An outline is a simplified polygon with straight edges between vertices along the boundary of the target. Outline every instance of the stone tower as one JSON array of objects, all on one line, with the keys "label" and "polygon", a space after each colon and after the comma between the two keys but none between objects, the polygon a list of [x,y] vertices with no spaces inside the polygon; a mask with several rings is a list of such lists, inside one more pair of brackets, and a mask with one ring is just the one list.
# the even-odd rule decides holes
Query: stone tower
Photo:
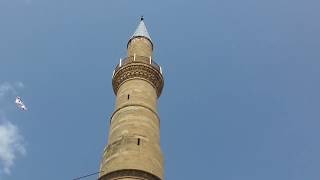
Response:
[{"label": "stone tower", "polygon": [[153,49],[153,43],[144,23],[143,18],[141,20],[133,35],[129,40],[127,45],[128,57],[124,58],[116,67],[113,73],[112,80],[113,89],[116,96],[115,110],[111,116],[109,133],[108,144],[104,150],[103,156],[100,167],[99,180],[163,180],[163,158],[160,146],[160,119],[157,110],[157,100],[161,94],[162,89],[164,84],[161,67],[155,63],[152,57]]}]

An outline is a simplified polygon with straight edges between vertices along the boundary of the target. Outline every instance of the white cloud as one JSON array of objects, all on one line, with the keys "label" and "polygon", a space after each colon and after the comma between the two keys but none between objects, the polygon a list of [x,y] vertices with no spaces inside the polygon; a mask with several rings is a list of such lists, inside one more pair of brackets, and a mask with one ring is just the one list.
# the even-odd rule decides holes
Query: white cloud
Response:
[{"label": "white cloud", "polygon": [[6,115],[6,111],[8,111],[7,107],[13,104],[14,100],[14,96],[17,95],[17,89],[23,88],[24,84],[21,82],[11,83],[5,82],[0,84],[0,175],[3,171],[6,175],[11,173],[11,169],[18,155],[26,155],[26,150],[24,146],[23,136],[20,133],[18,127],[8,120]]},{"label": "white cloud", "polygon": [[27,152],[26,151],[23,144],[23,139],[19,132],[19,129],[14,125],[10,122],[8,121],[1,124],[0,125],[0,161],[3,169],[3,173],[10,174],[10,170],[13,165],[14,165],[14,161],[16,158],[17,154],[23,155]]}]

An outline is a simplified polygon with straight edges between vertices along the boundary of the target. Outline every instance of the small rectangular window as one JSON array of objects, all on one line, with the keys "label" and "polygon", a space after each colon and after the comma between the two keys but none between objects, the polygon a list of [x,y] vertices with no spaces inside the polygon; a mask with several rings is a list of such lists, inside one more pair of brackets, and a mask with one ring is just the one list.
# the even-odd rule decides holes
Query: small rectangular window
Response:
[{"label": "small rectangular window", "polygon": [[130,96],[128,93],[127,99],[129,100]]},{"label": "small rectangular window", "polygon": [[138,138],[137,144],[139,147],[140,143],[140,138]]}]

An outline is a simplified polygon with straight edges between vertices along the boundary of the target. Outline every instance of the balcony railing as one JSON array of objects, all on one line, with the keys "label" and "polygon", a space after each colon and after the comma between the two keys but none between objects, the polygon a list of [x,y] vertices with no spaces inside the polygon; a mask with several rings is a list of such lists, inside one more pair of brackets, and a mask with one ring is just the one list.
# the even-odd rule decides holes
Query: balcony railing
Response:
[{"label": "balcony railing", "polygon": [[158,70],[162,75],[162,71],[161,66],[154,62],[151,57],[139,56],[129,56],[131,57],[127,57],[124,59],[120,59],[120,61],[118,65],[116,66],[115,71],[116,71],[123,66],[129,63],[140,62],[151,65],[153,67]]}]

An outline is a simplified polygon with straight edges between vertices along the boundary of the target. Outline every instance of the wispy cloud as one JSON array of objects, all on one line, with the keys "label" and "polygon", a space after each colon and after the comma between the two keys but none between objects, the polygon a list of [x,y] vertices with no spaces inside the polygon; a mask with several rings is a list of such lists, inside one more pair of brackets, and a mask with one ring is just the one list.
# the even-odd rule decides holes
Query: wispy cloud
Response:
[{"label": "wispy cloud", "polygon": [[10,174],[10,170],[13,165],[17,155],[18,154],[24,155],[26,152],[25,148],[23,144],[23,137],[20,135],[18,127],[8,121],[0,123],[0,160],[3,167],[3,172],[7,174]]},{"label": "wispy cloud", "polygon": [[24,84],[20,81],[16,82],[15,81],[14,85],[19,88],[24,88]]},{"label": "wispy cloud", "polygon": [[15,125],[8,119],[6,115],[7,107],[11,103],[13,103],[13,97],[17,94],[17,90],[23,88],[24,86],[22,82],[11,83],[5,82],[0,84],[0,173],[4,172],[6,174],[10,174],[12,166],[13,166],[17,156],[26,154],[26,150],[24,146],[23,136],[19,133],[19,128]]}]

